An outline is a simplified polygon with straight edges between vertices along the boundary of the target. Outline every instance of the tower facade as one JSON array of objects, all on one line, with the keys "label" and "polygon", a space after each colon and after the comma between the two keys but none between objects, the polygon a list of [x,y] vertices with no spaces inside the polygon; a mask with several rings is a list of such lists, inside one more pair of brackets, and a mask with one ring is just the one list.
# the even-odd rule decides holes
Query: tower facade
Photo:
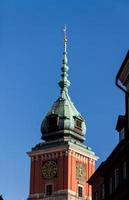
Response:
[{"label": "tower facade", "polygon": [[76,199],[85,200],[91,200],[91,186],[86,182],[95,171],[95,162],[98,158],[95,154],[91,149],[83,143],[85,139],[86,125],[84,120],[80,113],[77,110],[71,100],[68,93],[68,87],[70,86],[70,82],[68,79],[67,51],[67,47],[66,28],[64,31],[64,45],[63,60],[61,69],[62,73],[61,75],[61,79],[58,84],[59,84],[61,90],[58,98],[53,105],[43,120],[41,127],[42,139],[42,143],[36,145],[28,154],[31,160],[30,175],[30,190],[28,200],[78,200]]}]

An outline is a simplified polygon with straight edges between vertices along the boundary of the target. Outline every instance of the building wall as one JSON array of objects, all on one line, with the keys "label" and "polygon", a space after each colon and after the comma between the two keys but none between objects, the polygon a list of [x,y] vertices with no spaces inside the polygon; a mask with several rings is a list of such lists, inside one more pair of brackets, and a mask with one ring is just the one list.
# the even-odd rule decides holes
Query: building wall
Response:
[{"label": "building wall", "polygon": [[[30,189],[29,200],[41,199],[52,200],[56,198],[61,200],[64,199],[78,199],[78,187],[79,186],[83,188],[83,194],[82,198],[79,198],[80,199],[91,199],[91,193],[92,195],[91,187],[87,182],[87,181],[94,172],[95,170],[95,159],[92,154],[90,156],[90,153],[86,155],[85,156],[83,151],[82,155],[79,150],[79,152],[75,151],[68,146],[67,147],[55,149],[49,149],[48,152],[40,151],[31,152],[29,153],[31,158],[30,179]],[[44,179],[42,175],[42,167],[45,162],[52,160],[53,160],[57,162],[57,174],[55,177],[48,179]],[[53,195],[49,197],[45,195],[45,189],[47,184],[52,184],[53,186]],[[83,167],[84,169],[82,176],[78,176],[77,173],[77,162],[79,166],[79,167]]]},{"label": "building wall", "polygon": [[127,200],[129,199],[128,188],[129,187],[128,182],[128,172],[127,168],[128,160],[128,152],[126,148],[126,140],[122,140],[116,147],[104,163],[103,162],[100,166],[92,176],[89,181],[91,184],[93,188],[93,192],[92,194],[93,200]]},{"label": "building wall", "polygon": [[[68,169],[67,164],[68,166],[68,161],[67,152],[56,152],[54,153],[50,153],[38,155],[31,157],[31,162],[30,179],[30,194],[45,193],[45,185],[49,183],[52,183],[54,186],[54,191],[67,189],[68,187]],[[57,162],[58,169],[57,172],[57,176],[52,179],[43,179],[42,173],[42,169],[43,163],[51,160],[53,160]]]},{"label": "building wall", "polygon": [[104,187],[103,183],[104,185],[104,180],[102,176],[99,174],[96,178],[95,182],[93,182],[92,189],[93,189],[92,196],[92,200],[99,200],[103,199],[102,195],[105,195],[101,193],[106,192],[102,190],[104,190],[103,186]]},{"label": "building wall", "polygon": [[129,93],[127,96],[127,117],[128,129],[129,131]]}]

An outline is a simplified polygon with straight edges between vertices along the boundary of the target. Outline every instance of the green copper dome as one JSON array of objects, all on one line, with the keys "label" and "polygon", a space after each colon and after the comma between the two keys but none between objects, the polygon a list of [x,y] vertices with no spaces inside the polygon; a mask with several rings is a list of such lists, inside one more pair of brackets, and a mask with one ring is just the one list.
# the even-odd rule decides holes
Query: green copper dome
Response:
[{"label": "green copper dome", "polygon": [[72,138],[73,139],[82,142],[85,140],[85,136],[86,128],[84,120],[79,112],[78,112],[70,98],[68,94],[68,87],[70,86],[70,82],[67,78],[68,76],[67,71],[68,73],[67,58],[67,42],[66,33],[66,29],[65,27],[64,34],[65,32],[64,41],[64,46],[63,61],[61,71],[62,69],[61,79],[58,83],[61,89],[61,92],[59,98],[55,101],[50,110],[45,117],[41,125],[42,139],[47,141],[59,139],[68,140]]}]

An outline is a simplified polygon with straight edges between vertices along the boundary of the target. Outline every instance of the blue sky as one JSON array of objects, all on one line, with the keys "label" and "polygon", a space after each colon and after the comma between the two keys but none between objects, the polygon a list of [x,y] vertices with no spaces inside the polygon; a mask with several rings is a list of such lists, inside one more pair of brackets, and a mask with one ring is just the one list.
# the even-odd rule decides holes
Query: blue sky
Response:
[{"label": "blue sky", "polygon": [[5,200],[25,200],[29,192],[29,158],[26,153],[36,144],[41,141],[40,126],[43,118],[59,94],[59,88],[57,84],[60,78],[60,69],[62,60],[63,44],[63,34],[62,30],[65,23],[67,25],[68,33],[68,54],[69,76],[71,83],[69,91],[72,100],[85,119],[87,125],[86,144],[92,148],[100,158],[97,165],[106,158],[118,142],[118,136],[115,130],[117,116],[124,113],[124,95],[115,85],[115,77],[129,47],[129,27],[128,23],[129,15],[129,0],[75,0],[67,0],[63,1],[51,0],[21,0],[1,0],[0,3],[0,193],[3,193]]}]

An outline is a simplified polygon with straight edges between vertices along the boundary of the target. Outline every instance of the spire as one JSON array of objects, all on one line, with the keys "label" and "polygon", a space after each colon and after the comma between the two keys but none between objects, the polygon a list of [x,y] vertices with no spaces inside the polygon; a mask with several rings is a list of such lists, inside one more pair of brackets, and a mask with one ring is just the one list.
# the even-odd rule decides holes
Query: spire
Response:
[{"label": "spire", "polygon": [[69,68],[67,64],[67,37],[66,32],[67,30],[65,25],[63,32],[64,30],[64,48],[63,57],[61,71],[62,71],[61,76],[62,77],[58,84],[59,84],[59,85],[61,89],[61,93],[65,92],[63,91],[68,92],[68,88],[70,85],[70,81],[66,78],[68,77],[68,73],[67,73]]},{"label": "spire", "polygon": [[71,100],[71,99],[68,94],[68,87],[70,86],[70,82],[68,79],[68,75],[67,54],[67,42],[66,27],[65,25],[64,32],[64,44],[63,57],[61,71],[61,79],[58,83],[61,89],[61,92],[59,96],[56,101],[55,101],[43,120],[41,125],[42,139],[48,142],[51,141],[58,140],[58,138],[60,142],[63,141],[76,141],[80,143],[82,143],[85,139],[86,126],[85,122],[83,118],[76,108]]}]

